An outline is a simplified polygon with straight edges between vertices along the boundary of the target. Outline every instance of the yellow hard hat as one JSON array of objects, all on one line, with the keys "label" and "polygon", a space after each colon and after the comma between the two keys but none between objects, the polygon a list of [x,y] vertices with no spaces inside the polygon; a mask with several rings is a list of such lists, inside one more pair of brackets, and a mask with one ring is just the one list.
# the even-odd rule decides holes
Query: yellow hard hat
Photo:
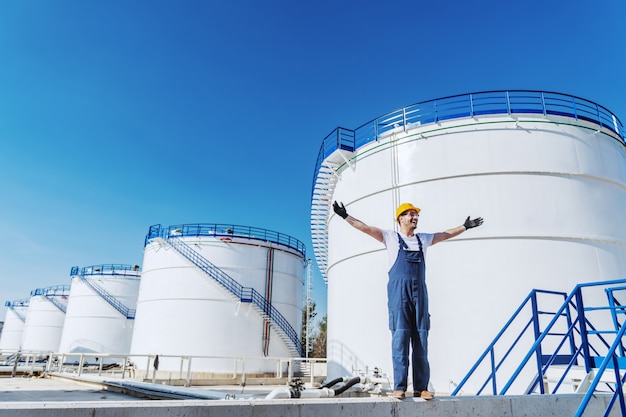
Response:
[{"label": "yellow hard hat", "polygon": [[406,211],[411,210],[416,210],[418,214],[422,210],[419,208],[414,206],[413,204],[409,203],[402,203],[396,210],[396,218],[395,216],[396,221],[397,221],[400,215]]}]

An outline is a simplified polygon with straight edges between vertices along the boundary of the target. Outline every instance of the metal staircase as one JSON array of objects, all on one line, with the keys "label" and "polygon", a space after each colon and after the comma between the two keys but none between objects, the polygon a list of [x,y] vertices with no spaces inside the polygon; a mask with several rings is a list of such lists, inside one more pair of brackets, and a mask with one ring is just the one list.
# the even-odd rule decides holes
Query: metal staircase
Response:
[{"label": "metal staircase", "polygon": [[334,173],[334,168],[325,165],[320,168],[317,176],[312,198],[311,217],[311,223],[312,243],[314,251],[322,277],[327,281],[328,255],[328,232],[327,227],[330,210],[330,199],[332,196],[337,179]]},{"label": "metal staircase", "polygon": [[31,291],[31,296],[43,296],[65,314],[67,309],[67,301],[61,301],[62,299],[66,299],[69,294],[70,287],[67,285],[58,285],[45,288],[39,288]]},{"label": "metal staircase", "polygon": [[323,278],[327,281],[328,255],[328,221],[331,209],[331,201],[338,178],[336,172],[342,164],[351,164],[350,160],[354,154],[355,132],[344,128],[337,128],[324,139],[315,171],[311,202],[311,222],[312,244],[319,269]]},{"label": "metal staircase", "polygon": [[5,302],[5,306],[9,308],[22,322],[26,322],[26,316],[25,316],[15,307],[20,307],[27,308],[29,305],[29,299],[20,299],[22,300],[8,301]]},{"label": "metal staircase", "polygon": [[131,268],[130,266],[120,265],[99,265],[97,266],[85,267],[81,269],[75,266],[71,268],[70,276],[76,276],[84,283],[97,293],[104,300],[121,314],[128,319],[135,319],[136,309],[132,309],[123,304],[120,300],[98,284],[92,279],[87,278],[86,275],[98,275],[113,276],[118,275],[129,276],[139,276],[138,267]]},{"label": "metal staircase", "polygon": [[108,292],[103,288],[97,284],[94,280],[89,279],[81,275],[78,275],[79,279],[91,288],[110,305],[128,319],[135,319],[136,310],[129,308],[122,303],[115,297]]},{"label": "metal staircase", "polygon": [[455,396],[471,386],[478,387],[476,394],[505,395],[513,391],[512,387],[523,387],[522,394],[557,394],[577,392],[586,394],[575,416],[582,416],[591,397],[597,393],[613,394],[605,414],[606,417],[618,403],[622,415],[626,415],[626,406],[623,390],[626,379],[626,351],[623,340],[626,329],[626,306],[626,279],[613,281],[595,282],[577,285],[570,294],[551,291],[533,290],[526,298],[451,394]]},{"label": "metal staircase", "polygon": [[67,309],[67,304],[59,300],[59,296],[55,295],[46,295],[46,298],[53,304],[61,311],[65,314]]},{"label": "metal staircase", "polygon": [[303,356],[303,347],[301,342],[297,333],[282,314],[266,299],[252,287],[244,287],[218,267],[209,261],[183,241],[180,237],[171,236],[164,238],[159,237],[155,239],[169,245],[185,258],[223,288],[241,303],[250,303],[263,318],[269,320],[275,325],[275,329],[280,338],[286,345],[291,353],[299,357]]}]

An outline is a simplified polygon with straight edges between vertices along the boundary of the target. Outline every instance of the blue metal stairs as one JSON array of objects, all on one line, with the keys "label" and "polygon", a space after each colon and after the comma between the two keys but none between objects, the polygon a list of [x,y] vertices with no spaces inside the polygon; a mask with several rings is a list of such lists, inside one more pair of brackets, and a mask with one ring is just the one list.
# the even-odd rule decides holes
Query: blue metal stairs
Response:
[{"label": "blue metal stairs", "polygon": [[64,313],[66,313],[67,307],[67,305],[59,300],[58,296],[50,295],[46,295],[46,298],[55,305],[58,309]]},{"label": "blue metal stairs", "polygon": [[85,275],[86,268],[81,269],[76,266],[72,267],[70,275],[72,276],[76,276],[84,283],[92,289],[111,306],[128,319],[135,319],[136,309],[131,309],[125,305],[117,298],[95,282],[95,280],[87,278]]},{"label": "blue metal stairs", "polygon": [[5,302],[5,306],[9,308],[22,322],[26,322],[26,317],[19,311],[14,307],[28,307],[29,303],[29,299],[20,299],[22,300],[8,301]]},{"label": "blue metal stairs", "polygon": [[[620,406],[621,415],[626,415],[626,406],[623,389],[626,378],[626,351],[623,340],[626,329],[626,279],[612,281],[594,282],[577,285],[570,294],[552,291],[532,290],[452,393],[452,397],[460,394],[464,388],[479,387],[475,394],[508,395],[514,386],[524,387],[522,394],[560,394],[568,392],[586,393],[575,416],[582,416],[591,397],[597,393],[613,394],[604,416],[608,416],[615,406]],[[533,375],[528,384],[528,376]]]},{"label": "blue metal stairs", "polygon": [[271,321],[275,326],[276,332],[286,345],[291,353],[300,357],[303,355],[303,346],[296,331],[293,328],[288,321],[269,301],[253,288],[249,287],[244,287],[218,267],[209,261],[188,245],[179,237],[170,236],[165,238],[157,238],[170,246],[191,263],[202,271],[208,277],[225,289],[241,303],[250,303],[263,318]]},{"label": "blue metal stairs", "polygon": [[61,312],[66,313],[67,307],[67,303],[60,299],[66,299],[69,294],[70,287],[67,285],[58,285],[45,288],[39,288],[31,291],[31,296],[43,296],[60,310]]}]

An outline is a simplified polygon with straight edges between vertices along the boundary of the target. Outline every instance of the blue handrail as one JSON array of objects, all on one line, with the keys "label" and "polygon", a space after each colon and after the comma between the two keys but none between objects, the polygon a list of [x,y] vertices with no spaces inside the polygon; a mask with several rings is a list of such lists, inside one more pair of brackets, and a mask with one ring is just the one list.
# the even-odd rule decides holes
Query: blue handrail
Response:
[{"label": "blue handrail", "polygon": [[[538,306],[537,296],[540,294],[553,295],[566,299],[567,293],[533,289],[520,305],[469,371],[451,394],[452,396],[457,395],[476,371],[484,362],[488,355],[491,367],[491,371],[488,377],[477,392],[479,396],[491,381],[492,394],[497,396],[497,373],[503,364],[528,330],[532,324],[535,338],[539,337],[540,332],[539,327],[539,314],[552,314],[540,310]],[[507,332],[518,319],[522,320],[521,312],[531,307],[531,318],[527,321],[522,321],[522,329],[516,337],[513,342],[499,361],[496,361],[495,354],[495,350],[496,346]],[[569,324],[571,320],[569,316],[565,316]],[[561,316],[561,312],[555,314]]]},{"label": "blue handrail", "polygon": [[306,258],[306,247],[304,243],[297,239],[288,235],[270,230],[254,227],[230,224],[220,224],[199,223],[195,224],[190,224],[172,225],[167,227],[163,227],[159,224],[150,226],[149,231],[145,238],[144,248],[152,238],[160,237],[167,240],[170,237],[205,236],[235,238],[242,238],[274,243],[282,245],[295,250],[301,254],[303,258]]},{"label": "blue handrail", "polygon": [[457,95],[421,102],[390,112],[364,124],[354,130],[339,127],[333,130],[322,142],[314,170],[312,196],[315,190],[315,182],[324,160],[336,150],[340,149],[353,151],[366,144],[376,140],[390,131],[399,127],[408,128],[458,118],[502,114],[534,114],[562,116],[594,123],[617,134],[622,144],[626,146],[624,127],[622,123],[614,114],[604,107],[583,98],[559,93],[530,90],[498,90]]},{"label": "blue handrail", "polygon": [[[481,394],[487,383],[492,382],[493,395],[505,395],[514,383],[520,376],[522,371],[533,356],[536,358],[536,377],[524,393],[532,394],[538,386],[541,393],[544,394],[543,378],[551,365],[566,365],[561,371],[561,376],[551,393],[557,393],[572,368],[581,361],[587,374],[594,368],[598,368],[596,375],[579,409],[580,415],[600,381],[607,367],[613,367],[615,371],[615,387],[611,389],[614,393],[610,404],[605,415],[609,413],[615,401],[619,401],[623,416],[626,415],[626,406],[621,388],[626,380],[626,374],[622,375],[620,369],[624,355],[622,340],[626,328],[626,324],[620,325],[616,318],[617,314],[626,314],[626,308],[620,304],[615,295],[617,291],[626,291],[626,279],[620,280],[596,282],[577,285],[571,293],[567,296],[559,309],[553,313],[542,312],[537,306],[536,295],[543,291],[533,290],[495,338],[451,395],[457,395],[484,362],[492,370],[477,394]],[[509,353],[527,330],[535,322],[533,344],[505,384],[499,391],[496,382],[496,375]],[[519,312],[532,303],[532,317],[500,362],[494,359],[495,346],[514,321],[521,317]],[[596,287],[604,288],[609,300],[608,305],[585,305],[583,291]],[[593,323],[592,317],[596,318],[602,313],[609,313],[612,317],[605,317],[605,324],[612,321],[613,328],[597,328]],[[548,314],[553,317],[542,331],[538,328],[540,314]],[[546,347],[545,341],[548,336],[557,336],[561,338],[559,344]],[[557,321],[566,316],[567,322],[566,331],[556,332]],[[570,350],[564,354],[560,352],[567,343]],[[599,341],[599,346],[593,343]]]},{"label": "blue handrail", "polygon": [[23,322],[27,321],[26,320],[26,316],[22,314],[19,310],[16,309],[16,307],[27,308],[29,305],[30,300],[31,299],[27,298],[26,299],[22,299],[10,301],[5,301],[5,306],[12,310],[17,317]]},{"label": "blue handrail", "polygon": [[604,373],[610,365],[614,368],[615,382],[614,392],[612,397],[603,416],[608,417],[613,407],[616,400],[619,400],[620,410],[622,416],[626,416],[626,404],[624,396],[623,387],[626,380],[626,373],[621,377],[620,367],[618,361],[618,357],[615,352],[622,349],[622,338],[624,337],[626,329],[626,323],[624,323],[617,332],[615,339],[606,356],[598,367],[596,376],[590,385],[574,417],[582,416],[598,385]]},{"label": "blue handrail", "polygon": [[64,313],[66,313],[67,306],[66,303],[59,301],[59,298],[65,298],[69,295],[70,287],[69,285],[56,285],[52,286],[43,288],[38,288],[30,292],[31,297],[34,296],[43,296]]},{"label": "blue handrail", "polygon": [[140,276],[141,269],[139,265],[113,264],[101,264],[97,265],[93,265],[80,268],[77,265],[71,268],[70,276],[79,276],[101,275],[130,276],[135,277]]},{"label": "blue handrail", "polygon": [[116,297],[110,293],[92,279],[87,278],[86,275],[102,275],[104,271],[108,271],[105,275],[139,276],[138,268],[136,269],[130,266],[108,264],[110,265],[102,265],[80,268],[76,266],[71,268],[71,276],[76,276],[83,282],[91,288],[110,305],[125,317],[128,319],[135,319],[136,310],[128,307],[124,304]]},{"label": "blue handrail", "polygon": [[26,298],[24,299],[15,300],[11,301],[7,301],[5,302],[5,306],[10,307],[28,307],[30,299]]},{"label": "blue handrail", "polygon": [[63,295],[61,296],[69,295],[70,287],[69,285],[56,285],[52,286],[43,288],[38,288],[30,292],[30,296],[45,295]]},{"label": "blue handrail", "polygon": [[188,245],[181,239],[178,239],[182,236],[178,234],[165,239],[170,245],[182,255],[242,302],[249,302],[253,304],[275,324],[289,339],[293,344],[298,354],[302,356],[303,352],[303,347],[297,333],[293,328],[285,317],[264,297],[253,288],[249,287],[244,287],[218,267],[209,261]]}]

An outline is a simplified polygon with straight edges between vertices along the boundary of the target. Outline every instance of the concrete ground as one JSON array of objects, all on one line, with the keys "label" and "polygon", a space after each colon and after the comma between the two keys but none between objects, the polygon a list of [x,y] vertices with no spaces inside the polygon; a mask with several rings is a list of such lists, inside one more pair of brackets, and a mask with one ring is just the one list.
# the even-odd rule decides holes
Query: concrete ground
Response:
[{"label": "concrete ground", "polygon": [[89,383],[81,383],[73,380],[32,377],[0,377],[0,402],[40,402],[63,401],[136,401],[140,399],[132,396],[106,390],[102,386]]},{"label": "concrete ground", "polygon": [[[442,417],[446,416],[465,417],[475,416],[498,417],[520,417],[573,416],[583,396],[576,394],[566,395],[436,397],[432,402],[413,397],[402,401],[387,397],[337,397],[327,398],[266,400],[264,395],[277,387],[222,387],[192,388],[193,392],[200,391],[208,394],[230,392],[229,399],[211,400],[147,400],[111,391],[90,380],[77,381],[69,379],[26,377],[0,378],[0,417],[167,417],[171,416],[186,417],[240,416],[245,417],[267,417],[282,416],[317,417],[321,415],[331,417],[347,417],[351,416],[368,417],[383,416],[406,417]],[[608,396],[596,395],[584,415],[593,416],[602,415],[608,403]],[[144,384],[153,388],[170,389],[150,384]],[[611,416],[620,416],[619,409],[612,412]]]}]

